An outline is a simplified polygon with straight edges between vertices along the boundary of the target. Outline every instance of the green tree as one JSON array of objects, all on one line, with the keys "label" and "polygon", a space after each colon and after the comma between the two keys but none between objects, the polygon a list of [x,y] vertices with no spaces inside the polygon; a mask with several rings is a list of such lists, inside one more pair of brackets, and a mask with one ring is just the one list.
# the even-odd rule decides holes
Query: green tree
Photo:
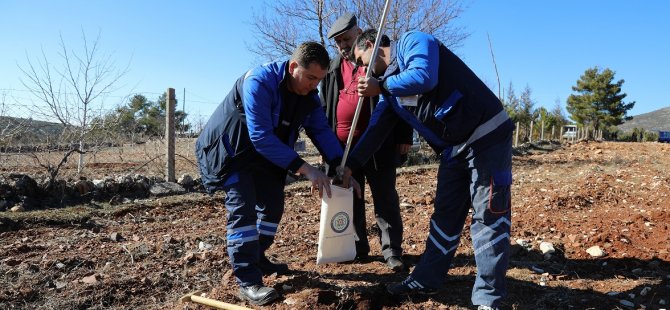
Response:
[{"label": "green tree", "polygon": [[[560,133],[561,128],[569,123],[562,107],[560,100],[556,98],[555,104],[553,108],[550,112],[548,116],[548,125],[547,123],[548,128],[554,127],[556,131],[555,135],[556,134]],[[558,138],[558,136],[554,136],[556,137],[551,138]]]},{"label": "green tree", "polygon": [[518,120],[518,115],[520,108],[519,103],[519,99],[516,95],[513,86],[512,82],[510,82],[506,94],[502,100],[503,106],[513,122],[516,123]]},{"label": "green tree", "polygon": [[[527,85],[522,92],[519,97],[519,107],[517,113],[517,120],[520,124],[520,126],[526,130],[522,131],[524,139],[522,140],[526,141],[531,138],[530,125],[531,121],[536,122],[539,116],[539,112],[534,109],[535,103],[532,97],[532,92],[531,88]],[[537,126],[540,124],[536,124],[533,126]]]},{"label": "green tree", "polygon": [[[133,142],[138,142],[139,137],[144,138],[159,137],[163,135],[165,131],[166,99],[166,94],[162,93],[156,101],[150,101],[143,95],[137,94],[132,97],[129,102],[101,118],[95,119],[93,123],[99,128],[101,132],[116,133],[121,136],[123,140],[129,140]],[[191,125],[184,122],[188,114],[179,110],[175,112],[175,125],[177,130],[186,131],[190,129]]]},{"label": "green tree", "polygon": [[612,126],[618,125],[629,119],[626,115],[627,111],[633,108],[635,102],[626,103],[622,100],[628,95],[621,93],[624,79],[614,82],[615,72],[606,67],[603,71],[598,67],[587,69],[577,82],[577,85],[572,87],[572,90],[577,93],[569,96],[567,102],[567,110],[572,118],[578,123],[595,129],[606,130]]}]

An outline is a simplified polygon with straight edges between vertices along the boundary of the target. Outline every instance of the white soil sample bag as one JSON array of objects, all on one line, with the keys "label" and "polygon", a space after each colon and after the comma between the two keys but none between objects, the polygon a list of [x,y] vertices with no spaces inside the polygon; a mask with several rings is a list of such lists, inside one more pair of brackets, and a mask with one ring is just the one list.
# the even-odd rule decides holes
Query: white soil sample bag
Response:
[{"label": "white soil sample bag", "polygon": [[334,263],[354,260],[356,254],[355,241],[355,231],[353,225],[353,188],[345,189],[338,186],[331,186],[331,199],[324,195],[322,199],[317,259],[317,264]]}]

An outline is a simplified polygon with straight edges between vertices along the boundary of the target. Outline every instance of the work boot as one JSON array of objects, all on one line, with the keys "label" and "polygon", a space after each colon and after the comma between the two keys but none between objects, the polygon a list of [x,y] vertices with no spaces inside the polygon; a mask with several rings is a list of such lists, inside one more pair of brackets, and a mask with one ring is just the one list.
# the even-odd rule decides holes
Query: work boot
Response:
[{"label": "work boot", "polygon": [[395,256],[390,256],[386,261],[387,264],[393,271],[398,272],[405,271],[406,267],[401,257]]},{"label": "work boot", "polygon": [[287,264],[279,263],[275,263],[271,262],[268,258],[263,255],[262,254],[259,260],[258,265],[258,266],[261,270],[263,274],[267,275],[275,273],[280,274],[285,274],[289,272],[289,269]]},{"label": "work boot", "polygon": [[274,288],[268,287],[259,284],[244,287],[240,287],[239,296],[240,299],[247,301],[255,305],[265,305],[270,303],[278,298],[278,293]]},{"label": "work boot", "polygon": [[417,294],[424,295],[433,295],[438,292],[436,289],[423,287],[423,285],[415,280],[411,277],[409,277],[402,282],[398,283],[392,283],[387,285],[386,288],[388,293],[394,296],[407,295]]}]

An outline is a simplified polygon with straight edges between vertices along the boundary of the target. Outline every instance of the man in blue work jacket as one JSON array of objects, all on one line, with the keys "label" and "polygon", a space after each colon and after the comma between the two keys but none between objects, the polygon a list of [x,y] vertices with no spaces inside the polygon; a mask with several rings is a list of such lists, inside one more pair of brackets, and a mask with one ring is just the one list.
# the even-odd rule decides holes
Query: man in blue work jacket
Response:
[{"label": "man in blue work jacket", "polygon": [[380,47],[376,61],[371,60],[376,34],[375,29],[365,31],[357,38],[354,49],[355,60],[362,65],[367,65],[381,78],[359,79],[358,90],[360,96],[381,96],[367,129],[347,161],[343,177],[345,187],[352,171],[360,168],[374,152],[395,123],[403,121],[415,128],[441,157],[438,173],[434,212],[430,220],[430,229],[423,255],[407,279],[387,286],[388,292],[394,295],[413,293],[431,294],[442,286],[457,248],[469,208],[473,208],[471,231],[477,274],[472,294],[472,303],[482,309],[496,309],[506,294],[505,277],[508,263],[511,216],[511,138],[514,127],[500,101],[488,88],[463,62],[432,35],[416,31],[407,32],[396,42]]},{"label": "man in blue work jacket", "polygon": [[226,191],[225,205],[227,209],[227,250],[236,280],[240,287],[240,298],[257,305],[268,304],[278,297],[276,289],[263,286],[262,275],[288,271],[288,265],[273,263],[264,255],[273,242],[284,208],[284,188],[287,171],[304,175],[321,196],[324,192],[330,197],[330,179],[324,173],[304,161],[293,149],[300,128],[304,128],[306,133],[329,163],[334,166],[340,163],[343,153],[338,141],[328,126],[316,89],[317,85],[327,73],[329,58],[326,48],[315,42],[307,42],[300,45],[294,52],[290,60],[263,65],[251,70],[237,80],[232,90],[214,112],[196,142],[196,154],[204,186],[211,193],[219,189]]}]

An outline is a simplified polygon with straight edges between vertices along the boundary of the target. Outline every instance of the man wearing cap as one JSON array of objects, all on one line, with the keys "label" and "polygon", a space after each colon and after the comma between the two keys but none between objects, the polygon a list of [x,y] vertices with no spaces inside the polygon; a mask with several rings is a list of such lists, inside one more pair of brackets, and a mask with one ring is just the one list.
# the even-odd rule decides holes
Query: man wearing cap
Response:
[{"label": "man wearing cap", "polygon": [[[379,229],[382,254],[389,267],[396,271],[402,271],[406,269],[402,259],[402,238],[403,228],[400,214],[398,194],[395,188],[396,182],[396,168],[401,162],[401,155],[407,154],[412,142],[412,128],[405,124],[399,124],[394,130],[394,134],[388,136],[381,147],[367,163],[353,173],[353,177],[357,180],[363,191],[365,179],[368,181],[374,202],[374,211]],[[358,67],[354,64],[351,52],[354,40],[361,32],[354,14],[348,13],[337,19],[328,32],[328,38],[333,39],[339,53],[332,60],[327,74],[321,84],[320,94],[329,123],[343,147],[346,144],[359,98],[356,88],[359,77],[365,77],[365,67]],[[354,197],[353,213],[353,222],[358,239],[356,243],[357,259],[367,259],[370,249],[367,237],[364,194],[362,198]],[[367,127],[376,98],[365,98],[353,136],[352,149]]]}]

